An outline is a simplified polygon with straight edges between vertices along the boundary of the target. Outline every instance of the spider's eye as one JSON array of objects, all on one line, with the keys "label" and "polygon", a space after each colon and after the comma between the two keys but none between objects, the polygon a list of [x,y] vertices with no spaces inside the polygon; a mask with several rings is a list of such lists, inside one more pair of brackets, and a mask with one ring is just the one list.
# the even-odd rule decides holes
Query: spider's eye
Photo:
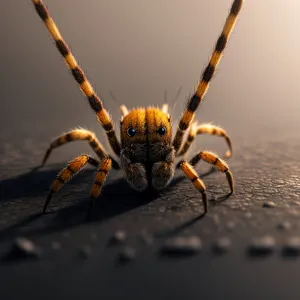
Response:
[{"label": "spider's eye", "polygon": [[131,137],[133,137],[136,133],[136,129],[135,129],[131,127],[130,126],[127,130],[127,134]]},{"label": "spider's eye", "polygon": [[161,136],[165,134],[167,130],[166,131],[166,127],[162,126],[161,125],[158,129],[159,136],[160,134]]}]

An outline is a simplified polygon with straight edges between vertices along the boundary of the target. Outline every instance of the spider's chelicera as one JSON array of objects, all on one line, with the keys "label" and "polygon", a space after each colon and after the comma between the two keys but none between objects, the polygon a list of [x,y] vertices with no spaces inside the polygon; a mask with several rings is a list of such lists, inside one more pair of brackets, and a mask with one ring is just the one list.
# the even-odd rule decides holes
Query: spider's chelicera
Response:
[{"label": "spider's chelicera", "polygon": [[[210,134],[224,137],[230,150],[226,152],[225,158],[229,158],[232,152],[230,139],[224,129],[210,124],[198,124],[194,119],[195,113],[207,91],[211,80],[219,63],[242,6],[243,0],[234,0],[222,31],[218,39],[209,62],[203,73],[195,93],[189,100],[177,126],[177,130],[174,138],[172,138],[172,125],[171,118],[168,112],[168,105],[164,104],[162,108],[151,107],[131,109],[129,112],[125,105],[121,105],[122,118],[120,124],[121,144],[115,133],[114,126],[110,116],[80,67],[63,38],[45,6],[41,0],[32,0],[38,14],[42,19],[55,42],[56,46],[70,69],[74,78],[87,98],[106,134],[111,147],[118,159],[116,160],[108,155],[94,133],[84,129],[75,129],[61,136],[52,142],[44,157],[42,164],[43,166],[53,149],[69,142],[77,140],[87,140],[97,155],[97,159],[85,154],[81,155],[70,161],[53,182],[43,210],[45,212],[52,196],[56,192],[88,163],[97,167],[94,183],[91,189],[91,206],[99,195],[111,168],[122,169],[130,186],[139,191],[143,191],[150,187],[160,190],[167,186],[174,176],[175,158],[184,155],[197,135],[202,134]],[[234,189],[233,177],[226,162],[215,154],[207,151],[199,151],[190,161],[182,160],[177,164],[195,187],[201,193],[205,214],[208,209],[207,205],[206,188],[203,182],[193,167],[201,160],[213,164],[217,169],[225,174],[229,184],[231,194]],[[188,132],[185,141],[183,136]]]}]

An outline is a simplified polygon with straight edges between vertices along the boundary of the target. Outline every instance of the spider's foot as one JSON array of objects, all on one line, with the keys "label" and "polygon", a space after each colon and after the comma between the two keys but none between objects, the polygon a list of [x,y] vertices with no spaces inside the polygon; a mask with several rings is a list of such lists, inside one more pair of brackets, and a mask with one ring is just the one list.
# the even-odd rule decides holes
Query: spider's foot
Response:
[{"label": "spider's foot", "polygon": [[208,203],[207,196],[205,191],[203,191],[202,193],[201,191],[203,205],[204,207],[204,213],[205,215],[208,211]]},{"label": "spider's foot", "polygon": [[52,192],[49,192],[49,193],[45,202],[44,207],[42,213],[45,214],[46,212],[46,210],[49,204],[52,197]]}]

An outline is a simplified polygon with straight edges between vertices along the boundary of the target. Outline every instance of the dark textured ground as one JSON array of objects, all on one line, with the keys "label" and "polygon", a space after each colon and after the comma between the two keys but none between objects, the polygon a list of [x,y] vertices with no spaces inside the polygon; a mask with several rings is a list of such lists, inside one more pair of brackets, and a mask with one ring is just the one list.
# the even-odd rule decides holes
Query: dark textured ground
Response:
[{"label": "dark textured ground", "polygon": [[[15,299],[23,295],[37,299],[78,299],[87,298],[116,299],[123,297],[135,299],[195,299],[207,297],[213,299],[299,299],[298,279],[300,258],[283,256],[282,248],[289,236],[298,236],[300,227],[299,216],[300,212],[299,153],[300,140],[292,135],[284,138],[276,136],[248,141],[235,138],[235,155],[230,161],[236,184],[236,194],[222,201],[228,190],[225,177],[217,172],[207,175],[208,167],[201,163],[197,169],[202,174],[208,188],[210,202],[208,215],[201,217],[202,209],[201,199],[188,180],[181,180],[181,173],[177,173],[174,183],[159,196],[144,196],[129,189],[120,172],[113,171],[96,206],[90,223],[85,222],[85,214],[88,207],[88,194],[93,178],[93,170],[88,168],[66,186],[52,201],[47,215],[39,216],[52,179],[64,164],[51,164],[36,172],[29,171],[39,162],[46,143],[38,143],[34,149],[31,140],[24,141],[22,150],[11,149],[8,140],[3,140],[2,149],[6,158],[2,165],[1,174],[5,178],[1,183],[0,219],[1,225],[1,239],[0,250],[3,258],[9,250],[14,236],[26,236],[42,248],[42,257],[37,261],[2,261],[0,270],[1,284],[1,295],[5,295],[4,299]],[[203,249],[198,255],[186,258],[162,257],[159,253],[160,246],[168,237],[181,234],[196,235],[202,239]],[[116,259],[122,246],[108,246],[109,239],[117,229],[124,229],[128,235],[127,245],[136,249],[136,260],[121,266]],[[276,246],[273,254],[262,257],[249,256],[247,250],[252,238],[270,235],[276,239]],[[219,257],[211,251],[212,243],[219,237],[230,237],[232,245],[227,253]],[[80,259],[79,252],[84,246],[90,246],[92,251],[86,260]],[[293,227],[288,230],[280,230],[276,227],[284,220],[289,220]],[[275,201],[276,208],[262,208],[265,201]],[[61,247],[58,251],[52,247],[53,242],[59,242]],[[216,141],[215,146],[220,153],[225,149]],[[64,154],[58,150],[53,152],[53,157]],[[150,243],[145,242],[145,236],[149,239]]]},{"label": "dark textured ground", "polygon": [[[92,153],[87,144],[79,142],[55,150],[46,167],[34,173],[29,170],[39,164],[51,140],[63,132],[78,125],[95,131],[100,141],[107,147],[105,136],[88,104],[68,71],[30,1],[9,0],[0,10],[0,40],[4,41],[0,48],[1,79],[0,136],[0,258],[6,257],[15,236],[27,237],[42,249],[41,259],[34,261],[0,261],[0,299],[140,299],[300,299],[299,281],[300,257],[283,255],[282,250],[289,237],[300,236],[300,135],[299,101],[300,87],[297,73],[300,63],[300,45],[297,36],[300,24],[299,1],[251,1],[246,1],[217,73],[196,117],[199,123],[211,121],[224,127],[232,138],[235,153],[229,161],[236,183],[236,194],[222,201],[229,190],[224,175],[215,173],[205,176],[209,168],[202,163],[197,167],[207,186],[210,202],[208,215],[201,217],[203,209],[200,197],[188,180],[181,180],[178,172],[172,185],[158,196],[152,197],[139,194],[131,190],[123,180],[120,172],[112,172],[96,206],[90,223],[85,222],[89,190],[93,181],[93,169],[87,168],[53,198],[47,215],[40,215],[51,182],[67,161],[83,152]],[[162,105],[166,88],[169,104],[175,99],[178,89],[183,87],[171,114],[175,121],[181,113],[185,102],[194,90],[219,34],[232,1],[206,1],[202,0],[176,1],[113,1],[89,0],[88,5],[78,0],[45,0],[64,37],[117,124],[120,116],[119,105],[124,103],[130,108],[135,106]],[[202,239],[203,251],[192,257],[162,257],[159,253],[160,247],[168,237],[181,234],[196,235]],[[108,246],[108,241],[117,229],[124,229],[128,235],[127,245],[137,250],[135,260],[123,266],[116,262],[121,246]],[[274,251],[264,257],[249,256],[247,249],[254,237],[272,236],[276,242]],[[196,142],[191,154],[201,149],[214,150],[221,154],[225,153],[225,141],[216,137],[200,137]],[[220,237],[229,237],[232,244],[228,252],[221,256],[214,254],[211,249],[213,242]],[[80,258],[79,253],[88,246],[92,249],[86,260]],[[288,220],[292,227],[288,230],[279,230],[278,225]],[[269,209],[262,206],[267,201],[273,201],[277,206]],[[115,95],[118,105],[112,101],[110,90]]]}]

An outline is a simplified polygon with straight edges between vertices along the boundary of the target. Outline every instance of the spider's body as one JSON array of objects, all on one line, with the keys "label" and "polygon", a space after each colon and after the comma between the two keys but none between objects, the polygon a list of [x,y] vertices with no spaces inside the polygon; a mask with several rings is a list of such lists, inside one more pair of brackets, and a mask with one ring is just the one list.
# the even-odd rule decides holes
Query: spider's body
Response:
[{"label": "spider's body", "polygon": [[[193,122],[195,114],[207,91],[211,80],[219,63],[244,0],[234,0],[222,31],[209,62],[203,73],[195,94],[188,101],[184,112],[179,121],[174,139],[172,139],[172,126],[167,104],[163,105],[162,109],[151,107],[128,110],[123,104],[121,108],[123,116],[120,123],[121,144],[116,136],[113,123],[102,102],[92,87],[60,33],[55,23],[41,0],[32,0],[37,12],[43,21],[54,40],[57,48],[63,57],[74,78],[87,98],[106,134],[111,147],[118,159],[119,163],[108,154],[92,132],[84,129],[73,130],[61,136],[52,142],[45,155],[42,165],[46,162],[52,150],[66,143],[77,140],[87,140],[97,155],[99,161],[85,154],[79,156],[74,159],[60,172],[50,188],[50,192],[44,207],[44,213],[54,192],[56,192],[88,163],[92,164],[98,168],[91,191],[91,205],[98,196],[111,168],[117,169],[122,168],[129,185],[139,191],[143,191],[150,187],[159,190],[168,185],[174,176],[175,158],[185,154],[193,141],[198,134],[210,134],[224,137],[229,147],[226,158],[231,157],[231,142],[225,130],[211,124],[199,124]],[[206,187],[193,168],[201,159],[212,164],[220,171],[225,173],[232,193],[234,188],[232,175],[227,164],[214,153],[206,151],[199,151],[189,162],[183,160],[178,164],[184,174],[190,179],[196,189],[201,193],[205,211],[207,211]],[[183,143],[184,135],[188,130],[188,135]]]},{"label": "spider's body", "polygon": [[120,157],[121,165],[125,173],[127,181],[134,189],[142,191],[146,189],[150,184],[157,190],[164,188],[171,180],[174,174],[174,169],[175,151],[172,145],[172,129],[170,116],[158,108],[149,107],[134,109],[128,113],[121,122],[121,146],[122,148]]}]

